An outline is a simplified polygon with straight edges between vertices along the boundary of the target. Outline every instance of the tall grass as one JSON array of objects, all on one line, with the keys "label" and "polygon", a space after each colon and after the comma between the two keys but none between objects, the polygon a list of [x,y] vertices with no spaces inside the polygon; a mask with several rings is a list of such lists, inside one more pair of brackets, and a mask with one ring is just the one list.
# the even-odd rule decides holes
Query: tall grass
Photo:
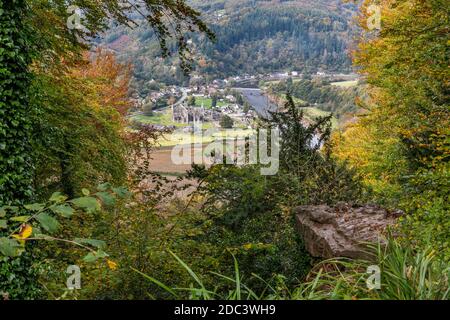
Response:
[{"label": "tall grass", "polygon": [[[370,249],[375,253],[374,261],[342,259],[335,259],[324,261],[315,267],[309,277],[315,278],[299,286],[292,295],[293,299],[317,298],[322,299],[364,299],[397,300],[449,300],[449,290],[450,266],[443,261],[438,259],[435,251],[430,248],[416,251],[412,247],[404,246],[391,238],[385,246],[378,244]],[[369,289],[366,282],[369,276],[366,269],[373,264],[379,267],[381,272],[381,289]]]},{"label": "tall grass", "polygon": [[186,292],[189,294],[188,298],[192,300],[210,300],[214,299],[227,300],[259,300],[263,298],[257,295],[250,288],[243,284],[237,260],[233,255],[235,273],[233,277],[229,277],[215,272],[209,272],[224,282],[232,285],[232,289],[227,292],[219,291],[219,285],[211,289],[207,289],[200,276],[199,276],[181,259],[174,253],[169,250],[169,252],[187,272],[193,281],[189,288],[184,288],[176,287],[172,288],[156,279],[137,270],[133,269],[147,279],[172,295],[176,300],[184,297],[177,292]]},{"label": "tall grass", "polygon": [[[275,275],[271,280],[265,280],[254,274],[252,276],[266,285],[261,292],[257,293],[244,284],[237,260],[233,255],[234,267],[234,275],[229,277],[215,272],[210,272],[218,278],[218,284],[215,288],[207,289],[202,280],[193,270],[174,253],[169,252],[187,272],[193,281],[189,288],[172,288],[149,276],[141,273],[146,278],[169,293],[176,299],[181,298],[180,292],[188,292],[189,299],[256,300],[283,300],[287,299],[300,300],[322,300],[326,299],[345,300],[371,299],[378,300],[448,300],[450,296],[449,280],[450,276],[450,266],[437,258],[436,252],[431,249],[427,249],[416,251],[412,248],[403,246],[391,238],[385,246],[380,244],[370,247],[375,256],[374,261],[356,260],[341,258],[326,260],[315,266],[303,283],[293,289],[286,287],[284,275]],[[366,283],[369,276],[366,269],[372,265],[377,265],[381,272],[381,289],[370,289]],[[232,286],[228,291],[221,289],[224,283]]]},{"label": "tall grass", "polygon": [[378,252],[379,262],[382,268],[382,289],[379,293],[379,298],[384,299],[415,300],[449,300],[449,292],[450,265],[447,263],[437,258],[436,251],[430,248],[416,252],[411,248],[407,247],[402,247],[397,241],[390,241],[388,247],[384,249],[378,245]]}]

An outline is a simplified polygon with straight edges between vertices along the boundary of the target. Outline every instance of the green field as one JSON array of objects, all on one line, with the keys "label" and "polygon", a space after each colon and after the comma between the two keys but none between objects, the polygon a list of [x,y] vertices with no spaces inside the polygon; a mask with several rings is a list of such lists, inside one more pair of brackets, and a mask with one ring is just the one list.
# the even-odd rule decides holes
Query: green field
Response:
[{"label": "green field", "polygon": [[[154,112],[152,116],[140,115],[138,115],[131,117],[131,121],[132,120],[147,124],[153,124],[158,125],[173,126],[181,128],[183,127],[187,127],[188,125],[184,123],[178,123],[173,121],[172,118],[172,111],[170,108],[166,110],[161,112]],[[207,122],[203,123],[203,129],[208,129],[213,127],[212,123]]]},{"label": "green field", "polygon": [[[331,113],[320,109],[316,107],[301,107],[304,112],[305,118],[309,120],[313,120],[318,117],[322,117],[327,116]],[[296,105],[303,105],[308,103],[303,100],[298,98],[292,97],[293,100]],[[338,122],[337,118],[333,116],[331,120],[332,128],[335,129],[338,127]],[[283,98],[284,98],[282,94],[277,95]]]},{"label": "green field", "polygon": [[331,83],[331,85],[340,87],[345,88],[356,86],[358,83],[358,81],[356,80],[351,80],[349,81],[345,81],[335,82]]},{"label": "green field", "polygon": [[224,138],[244,138],[251,135],[256,131],[248,129],[237,129],[227,130],[219,129],[211,134],[202,133],[204,135],[199,135],[191,133],[176,132],[176,133],[169,134],[162,138],[158,141],[160,145],[164,147],[177,145],[182,144],[203,144],[210,143],[216,140],[220,140]]},{"label": "green field", "polygon": [[[316,107],[305,107],[307,108],[302,108],[302,109],[304,112],[306,118],[312,120],[318,117],[322,117],[330,115],[330,112],[324,111]],[[338,124],[338,122],[337,118],[333,116],[331,120],[332,127],[333,129],[337,128]]]},{"label": "green field", "polygon": [[[202,106],[208,109],[210,109],[212,106],[212,99],[210,98],[201,97],[197,97],[195,98],[196,106],[202,107],[200,106]],[[219,101],[218,99],[217,104],[218,105],[216,106],[221,107],[226,105],[230,103],[228,103],[224,101]]]},{"label": "green field", "polygon": [[172,121],[172,112],[173,111],[169,110],[168,111],[158,112],[154,112],[152,116],[140,115],[133,116],[131,119],[135,121],[136,121],[147,124],[153,124],[166,125],[168,126],[173,125],[178,127],[182,127],[186,125],[185,124],[177,123]]}]

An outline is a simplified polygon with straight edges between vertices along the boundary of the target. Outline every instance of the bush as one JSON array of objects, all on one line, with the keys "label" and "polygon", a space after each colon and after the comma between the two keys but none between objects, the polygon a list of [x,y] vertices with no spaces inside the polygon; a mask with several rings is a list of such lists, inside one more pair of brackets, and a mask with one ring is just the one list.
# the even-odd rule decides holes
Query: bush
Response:
[{"label": "bush", "polygon": [[289,210],[278,206],[276,199],[276,187],[273,183],[277,181],[271,177],[261,176],[259,166],[249,166],[239,167],[231,165],[216,165],[207,170],[201,171],[197,166],[195,172],[196,176],[201,178],[201,185],[198,191],[203,199],[201,211],[207,216],[204,234],[197,236],[196,241],[209,244],[215,246],[222,264],[219,272],[226,272],[231,270],[232,266],[227,263],[230,251],[239,259],[243,276],[249,278],[253,272],[267,278],[278,273],[289,274],[290,279],[289,283],[296,284],[307,274],[311,265],[311,258],[304,248],[302,241],[295,230],[293,218]]},{"label": "bush", "polygon": [[440,258],[450,262],[450,222],[449,215],[450,209],[449,198],[450,190],[449,186],[450,176],[450,163],[444,163],[432,169],[421,169],[405,183],[406,188],[402,196],[401,207],[408,213],[401,222],[401,228],[406,243],[412,243],[420,248],[431,247],[435,249]]},{"label": "bush", "polygon": [[225,129],[229,129],[233,128],[234,122],[232,118],[227,115],[223,115],[221,118],[219,123],[221,127]]}]

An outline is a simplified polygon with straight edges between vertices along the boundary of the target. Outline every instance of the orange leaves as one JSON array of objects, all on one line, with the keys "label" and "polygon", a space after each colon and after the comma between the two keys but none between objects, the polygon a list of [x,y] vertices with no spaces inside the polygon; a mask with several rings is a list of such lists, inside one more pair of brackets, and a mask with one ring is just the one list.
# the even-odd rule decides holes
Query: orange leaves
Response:
[{"label": "orange leaves", "polygon": [[199,63],[198,61],[200,67],[204,68],[208,66],[206,59],[203,57],[201,59],[200,57]]},{"label": "orange leaves", "polygon": [[86,52],[84,61],[79,63],[77,67],[71,70],[71,76],[77,78],[88,80],[92,87],[96,104],[101,108],[109,107],[115,109],[123,116],[125,115],[132,104],[128,96],[129,90],[129,84],[132,73],[132,68],[131,64],[122,64],[117,62],[113,53],[102,48],[98,48],[95,53],[90,55]]}]

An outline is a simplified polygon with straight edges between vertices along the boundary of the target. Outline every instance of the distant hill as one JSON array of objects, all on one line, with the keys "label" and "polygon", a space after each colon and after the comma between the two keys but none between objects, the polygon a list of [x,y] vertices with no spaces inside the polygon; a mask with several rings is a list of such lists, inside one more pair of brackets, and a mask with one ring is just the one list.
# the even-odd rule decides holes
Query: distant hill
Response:
[{"label": "distant hill", "polygon": [[[315,72],[319,70],[344,72],[350,71],[351,65],[347,50],[352,32],[350,22],[354,6],[350,4],[344,4],[336,0],[323,1],[301,0],[294,1],[232,0],[198,0],[189,2],[203,13],[203,18],[217,35],[217,41],[212,43],[197,35],[192,35],[195,58],[193,77],[202,81],[243,74],[267,73],[281,71]],[[114,49],[121,60],[131,61],[135,68],[135,86],[142,94],[148,91],[154,83],[151,79],[168,84],[188,83],[189,79],[183,76],[176,58],[159,59],[159,47],[153,32],[143,23],[138,28],[128,29],[122,26],[113,27],[98,44]]]}]

